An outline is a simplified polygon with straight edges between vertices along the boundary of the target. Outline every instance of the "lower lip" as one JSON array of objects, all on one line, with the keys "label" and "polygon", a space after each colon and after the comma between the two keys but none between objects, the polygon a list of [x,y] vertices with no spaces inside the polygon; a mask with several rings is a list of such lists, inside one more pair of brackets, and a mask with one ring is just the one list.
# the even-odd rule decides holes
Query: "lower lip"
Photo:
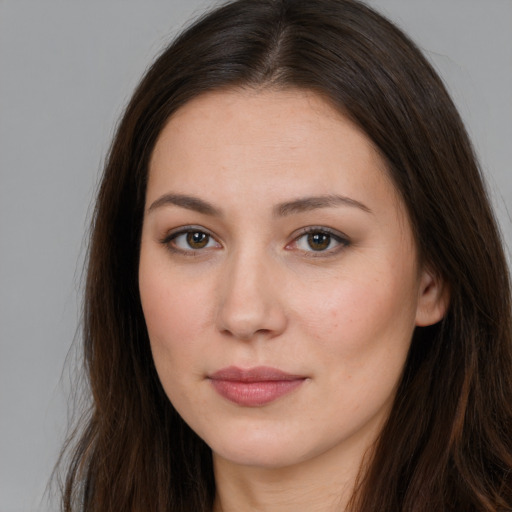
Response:
[{"label": "lower lip", "polygon": [[221,396],[238,405],[248,407],[256,407],[266,405],[291,392],[297,388],[303,383],[305,379],[267,381],[247,382],[241,381],[219,380],[213,379],[211,381],[214,388]]}]

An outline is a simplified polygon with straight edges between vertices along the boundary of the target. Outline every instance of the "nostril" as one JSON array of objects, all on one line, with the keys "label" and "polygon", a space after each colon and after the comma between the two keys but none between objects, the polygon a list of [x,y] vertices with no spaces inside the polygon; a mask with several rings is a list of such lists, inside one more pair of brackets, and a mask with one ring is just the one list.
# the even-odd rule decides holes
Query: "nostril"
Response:
[{"label": "nostril", "polygon": [[284,316],[276,306],[274,312],[264,311],[258,313],[254,311],[252,315],[243,317],[235,315],[230,315],[225,311],[220,316],[218,321],[219,331],[225,336],[247,341],[257,338],[267,337],[268,338],[273,337],[281,333],[286,323]]},{"label": "nostril", "polygon": [[244,329],[238,328],[237,330],[226,328],[221,329],[221,333],[226,336],[236,338],[242,340],[248,341],[256,337],[266,336],[270,336],[272,332],[270,329],[264,329],[264,328],[253,330],[249,328]]}]

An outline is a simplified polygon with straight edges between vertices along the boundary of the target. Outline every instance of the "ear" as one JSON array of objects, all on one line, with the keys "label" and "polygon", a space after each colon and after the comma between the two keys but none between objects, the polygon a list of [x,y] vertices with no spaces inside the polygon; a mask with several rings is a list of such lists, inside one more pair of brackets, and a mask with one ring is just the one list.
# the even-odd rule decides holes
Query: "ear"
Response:
[{"label": "ear", "polygon": [[436,273],[425,267],[421,274],[418,301],[416,315],[416,326],[427,326],[432,325],[440,321],[445,315],[449,305],[450,297],[450,292],[449,287],[443,278]]}]

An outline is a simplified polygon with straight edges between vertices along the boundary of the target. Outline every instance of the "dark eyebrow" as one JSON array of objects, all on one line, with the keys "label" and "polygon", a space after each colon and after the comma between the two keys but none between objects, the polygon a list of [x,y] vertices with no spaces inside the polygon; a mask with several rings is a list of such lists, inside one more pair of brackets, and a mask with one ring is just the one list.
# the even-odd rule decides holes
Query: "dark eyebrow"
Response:
[{"label": "dark eyebrow", "polygon": [[[330,207],[345,206],[356,207],[368,213],[372,213],[370,209],[362,203],[358,201],[344,196],[334,195],[326,195],[324,196],[315,196],[302,198],[278,204],[274,208],[274,214],[278,216],[285,216],[317,209]],[[165,194],[153,202],[147,211],[149,213],[161,207],[168,205],[175,205],[186,209],[193,210],[205,215],[216,216],[222,216],[221,211],[206,201],[192,196],[181,194]]]},{"label": "dark eyebrow", "polygon": [[327,207],[348,206],[358,208],[368,213],[372,213],[372,211],[364,204],[356,200],[344,196],[334,195],[326,195],[324,196],[317,196],[301,198],[291,201],[282,203],[276,206],[274,209],[275,214],[279,216],[285,216],[289,215]]},{"label": "dark eyebrow", "polygon": [[163,206],[169,205],[173,205],[198,212],[202,214],[213,216],[222,216],[221,211],[209,203],[201,199],[191,196],[180,194],[174,194],[170,193],[162,196],[153,202],[147,211],[149,213]]}]

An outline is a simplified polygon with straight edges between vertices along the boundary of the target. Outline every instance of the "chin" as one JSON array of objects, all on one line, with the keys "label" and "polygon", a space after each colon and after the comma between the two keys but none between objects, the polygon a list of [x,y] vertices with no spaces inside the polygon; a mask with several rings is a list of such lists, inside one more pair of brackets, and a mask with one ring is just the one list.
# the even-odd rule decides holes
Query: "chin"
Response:
[{"label": "chin", "polygon": [[240,447],[232,446],[225,450],[213,451],[214,460],[217,457],[236,465],[266,469],[278,469],[292,466],[303,461],[306,457],[302,454],[296,453],[291,453],[288,451],[278,450],[271,446],[259,447],[246,446]]},{"label": "chin", "polygon": [[286,435],[259,431],[246,435],[241,434],[228,436],[223,439],[214,439],[211,443],[206,440],[212,450],[214,456],[237,465],[273,469],[289,467],[315,457],[327,448],[323,446],[308,446],[300,436]]}]

